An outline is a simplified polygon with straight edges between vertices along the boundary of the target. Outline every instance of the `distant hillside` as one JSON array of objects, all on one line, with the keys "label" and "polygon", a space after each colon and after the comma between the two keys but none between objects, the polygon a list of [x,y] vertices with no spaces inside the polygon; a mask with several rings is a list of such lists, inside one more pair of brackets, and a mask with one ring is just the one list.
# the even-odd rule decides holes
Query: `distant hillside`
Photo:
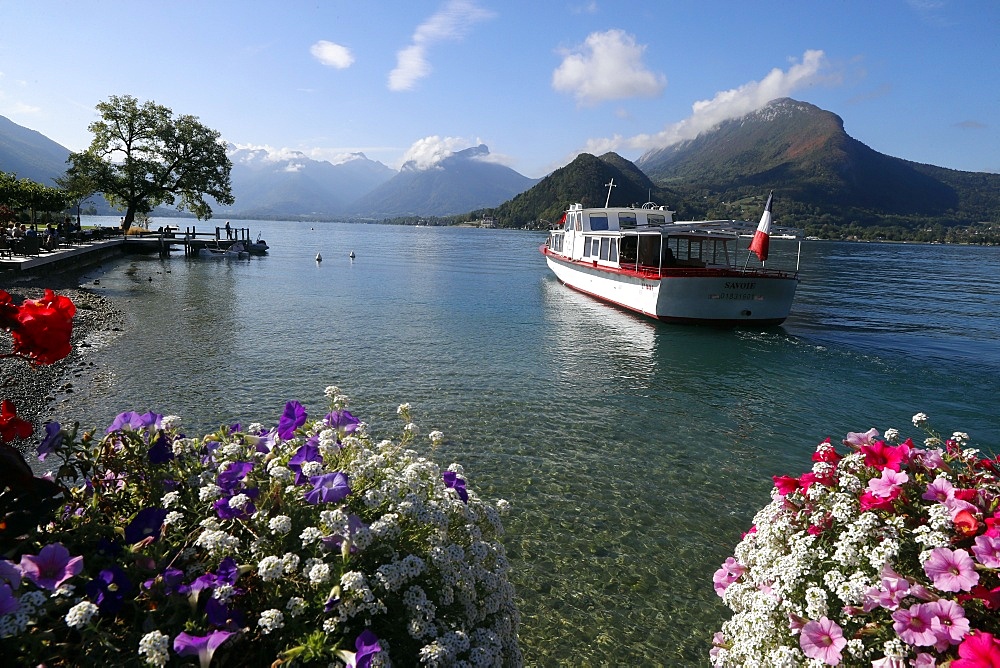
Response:
[{"label": "distant hillside", "polygon": [[704,214],[709,217],[737,217],[748,197],[755,203],[767,190],[774,189],[781,203],[780,213],[784,224],[802,226],[808,223],[913,225],[934,222],[953,225],[997,220],[1000,215],[1000,175],[963,172],[915,163],[881,154],[846,134],[841,117],[808,104],[783,97],[740,119],[727,121],[689,141],[646,153],[635,163],[656,183],[675,188],[686,198],[705,207]]},{"label": "distant hillside", "polygon": [[471,217],[491,216],[499,227],[539,226],[540,221],[548,221],[540,226],[557,222],[571,203],[580,203],[586,206],[603,206],[608,200],[608,184],[614,179],[615,187],[611,189],[610,206],[641,205],[650,201],[679,210],[679,216],[688,209],[673,189],[657,186],[631,162],[614,153],[608,153],[598,157],[588,154],[581,154],[569,164],[549,174],[530,189],[497,207],[473,213]]},{"label": "distant hillside", "polygon": [[16,174],[18,178],[26,178],[50,187],[57,186],[53,179],[65,174],[67,167],[66,161],[69,155],[69,150],[39,133],[16,124],[0,115],[0,171]]},{"label": "distant hillside", "polygon": [[522,192],[536,182],[507,167],[488,160],[489,150],[484,144],[452,154],[429,168],[420,168],[413,162],[405,163],[399,173],[353,203],[350,211],[357,216],[381,218],[408,216],[447,216],[484,207],[494,206]]}]

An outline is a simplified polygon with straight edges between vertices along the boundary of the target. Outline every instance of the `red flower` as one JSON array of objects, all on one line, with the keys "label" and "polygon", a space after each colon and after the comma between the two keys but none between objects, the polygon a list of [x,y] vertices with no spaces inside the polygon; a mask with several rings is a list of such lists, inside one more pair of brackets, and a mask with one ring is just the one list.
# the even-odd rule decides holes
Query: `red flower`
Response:
[{"label": "red flower", "polygon": [[772,479],[780,495],[783,496],[793,492],[799,488],[799,481],[793,477],[784,475],[782,476],[773,476]]},{"label": "red flower", "polygon": [[28,358],[33,364],[51,364],[67,356],[71,350],[72,321],[76,308],[72,301],[67,297],[55,295],[51,289],[46,289],[43,297],[38,300],[24,300],[17,313],[13,324],[9,326],[14,342],[13,353]]},{"label": "red flower", "polygon": [[869,490],[864,492],[859,499],[861,512],[871,510],[891,510],[893,502],[901,493],[901,489],[897,488],[887,497],[880,497],[875,495]]},{"label": "red flower", "polygon": [[33,427],[31,423],[17,417],[14,404],[8,400],[3,400],[0,404],[0,440],[6,443],[18,438],[28,438],[33,432]]},{"label": "red flower", "polygon": [[960,535],[968,537],[973,536],[977,533],[979,526],[977,519],[967,510],[960,510],[953,519],[956,530]]}]

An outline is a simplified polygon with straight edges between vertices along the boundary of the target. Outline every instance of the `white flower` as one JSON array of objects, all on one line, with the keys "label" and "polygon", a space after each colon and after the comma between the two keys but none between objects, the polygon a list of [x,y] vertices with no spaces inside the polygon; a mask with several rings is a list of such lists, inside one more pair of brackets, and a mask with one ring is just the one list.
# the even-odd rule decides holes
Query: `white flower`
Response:
[{"label": "white flower", "polygon": [[412,434],[416,434],[418,430],[418,426],[414,423],[410,422],[403,426],[404,432]]},{"label": "white flower", "polygon": [[303,545],[308,545],[317,541],[323,537],[323,532],[317,527],[312,526],[306,528],[301,532],[300,537]]},{"label": "white flower", "polygon": [[204,486],[199,489],[199,500],[203,502],[213,501],[223,494],[221,489],[218,485],[211,483]]},{"label": "white flower", "polygon": [[892,443],[898,441],[899,437],[899,431],[894,428],[890,428],[885,430],[884,437],[885,441]]},{"label": "white flower", "polygon": [[180,500],[180,492],[176,491],[171,491],[163,495],[161,499],[161,503],[164,508],[170,508],[174,506],[179,504]]},{"label": "white flower", "polygon": [[169,637],[158,630],[155,630],[143,636],[139,643],[138,654],[141,655],[145,654],[147,664],[161,668],[166,665],[169,658]]},{"label": "white flower", "polygon": [[410,403],[401,403],[397,408],[397,414],[402,415],[409,412],[411,409]]},{"label": "white flower", "polygon": [[237,509],[241,509],[251,500],[246,494],[240,493],[232,496],[229,500],[228,505],[232,508]]},{"label": "white flower", "polygon": [[920,428],[926,425],[929,419],[925,413],[919,412],[912,417],[912,422],[914,426]]},{"label": "white flower", "polygon": [[283,560],[275,556],[267,556],[258,563],[258,573],[262,580],[267,581],[275,580],[281,577],[284,572],[284,565]]},{"label": "white flower", "polygon": [[428,436],[429,439],[433,445],[440,445],[444,440],[444,433],[438,430],[434,430],[429,433]]},{"label": "white flower", "polygon": [[269,609],[261,613],[258,624],[263,634],[268,634],[284,626],[284,616],[282,612],[276,609]]},{"label": "white flower", "polygon": [[330,566],[324,563],[318,563],[311,567],[308,572],[308,576],[310,583],[316,585],[328,582],[330,578]]},{"label": "white flower", "polygon": [[81,629],[87,626],[91,620],[98,612],[98,606],[88,601],[82,601],[71,608],[65,616],[65,622],[69,627]]},{"label": "white flower", "polygon": [[285,466],[275,464],[269,467],[268,472],[271,477],[275,480],[282,483],[290,482],[293,478],[293,472]]},{"label": "white flower", "polygon": [[161,425],[164,430],[171,430],[179,428],[182,423],[182,417],[175,415],[166,415],[161,418]]},{"label": "white flower", "polygon": [[304,598],[295,596],[289,599],[288,603],[286,605],[286,609],[291,617],[296,617],[304,612],[305,612],[307,606]]},{"label": "white flower", "polygon": [[275,534],[286,534],[290,532],[292,528],[291,517],[284,515],[279,515],[269,519],[268,527],[271,532]]},{"label": "white flower", "polygon": [[171,511],[165,516],[164,521],[164,525],[170,525],[175,526],[183,522],[184,516],[182,512],[176,511]]}]

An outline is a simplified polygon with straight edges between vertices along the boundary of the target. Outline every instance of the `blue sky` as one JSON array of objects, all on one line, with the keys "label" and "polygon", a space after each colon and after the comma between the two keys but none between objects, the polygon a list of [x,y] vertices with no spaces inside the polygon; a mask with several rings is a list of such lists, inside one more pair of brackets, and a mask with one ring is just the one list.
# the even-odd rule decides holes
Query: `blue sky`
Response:
[{"label": "blue sky", "polygon": [[616,0],[392,0],[234,1],[0,0],[0,114],[77,151],[87,147],[97,102],[126,93],[197,117],[232,143],[335,161],[354,151],[398,169],[405,159],[427,165],[452,151],[486,143],[493,158],[530,177],[540,177],[570,161],[577,153],[615,151],[629,159],[783,96],[809,102],[843,117],[847,133],[883,154],[960,170],[1000,172],[1000,3],[995,0]]}]

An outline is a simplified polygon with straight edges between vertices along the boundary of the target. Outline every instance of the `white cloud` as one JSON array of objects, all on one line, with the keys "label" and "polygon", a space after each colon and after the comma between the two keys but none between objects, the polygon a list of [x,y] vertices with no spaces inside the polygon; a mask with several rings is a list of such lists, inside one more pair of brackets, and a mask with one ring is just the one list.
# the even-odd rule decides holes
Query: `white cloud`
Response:
[{"label": "white cloud", "polygon": [[435,135],[416,140],[401,158],[404,164],[412,161],[417,169],[428,169],[457,151],[471,146],[468,140],[456,137],[442,137]]},{"label": "white cloud", "polygon": [[794,63],[785,71],[775,68],[759,81],[748,82],[737,88],[719,92],[711,99],[696,101],[692,106],[692,114],[688,118],[668,126],[658,133],[637,135],[632,137],[615,137],[589,140],[585,151],[599,155],[605,152],[627,149],[643,151],[667,146],[690,139],[726,120],[740,117],[761,108],[773,99],[790,96],[796,90],[820,84],[833,85],[840,82],[840,75],[829,71],[829,64],[822,50],[809,50],[803,54],[801,62]]},{"label": "white cloud", "polygon": [[310,47],[310,52],[312,56],[318,60],[321,64],[338,69],[345,69],[351,66],[354,61],[354,57],[350,49],[344,46],[324,40],[317,42]]},{"label": "white cloud", "polygon": [[458,40],[464,37],[476,23],[493,18],[495,14],[479,7],[471,0],[450,0],[439,11],[417,27],[412,38],[412,43],[397,53],[397,66],[389,73],[388,88],[394,91],[412,90],[419,80],[429,75],[432,69],[427,59],[427,50],[436,43],[448,40]]},{"label": "white cloud", "polygon": [[621,30],[613,29],[602,33],[592,33],[586,38],[585,42],[574,50],[566,53],[562,62],[552,75],[552,85],[555,90],[572,94],[580,104],[595,104],[608,100],[636,97],[653,97],[660,94],[668,83],[664,75],[650,72],[641,61],[646,47],[636,43],[634,37]]}]

